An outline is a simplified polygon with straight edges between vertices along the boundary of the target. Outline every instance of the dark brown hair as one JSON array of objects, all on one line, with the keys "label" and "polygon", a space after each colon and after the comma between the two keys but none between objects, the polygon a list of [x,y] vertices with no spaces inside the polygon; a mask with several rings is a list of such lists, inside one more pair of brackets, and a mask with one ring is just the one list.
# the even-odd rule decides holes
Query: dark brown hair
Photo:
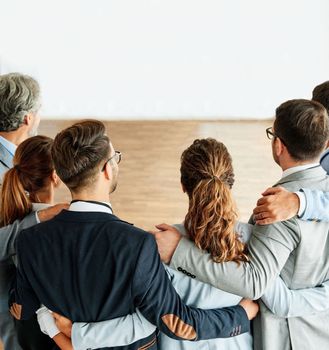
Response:
[{"label": "dark brown hair", "polygon": [[328,116],[324,107],[319,103],[315,101],[300,99],[293,100],[290,100],[280,105],[276,110],[276,115],[274,123],[274,132],[282,141],[285,145],[291,157],[298,161],[310,160],[315,159],[319,156],[326,146],[329,134],[328,121]]},{"label": "dark brown hair", "polygon": [[44,136],[34,136],[24,141],[18,146],[13,159],[13,168],[7,171],[3,180],[1,195],[1,225],[4,226],[12,223],[17,219],[21,219],[31,212],[33,202],[39,202],[35,194],[46,187],[54,170],[54,167],[51,155],[51,148],[53,141],[51,138]]},{"label": "dark brown hair", "polygon": [[234,176],[231,156],[228,152],[224,144],[213,139],[196,139],[192,145],[185,150],[181,157],[181,182],[189,197],[189,208],[186,216],[184,225],[191,238],[195,243],[198,248],[208,251],[215,262],[235,261],[238,262],[248,260],[245,249],[245,245],[241,241],[235,231],[235,226],[237,219],[236,207],[230,191],[234,181]]},{"label": "dark brown hair", "polygon": [[67,185],[70,190],[75,191],[88,186],[92,184],[102,162],[107,159],[110,151],[109,146],[110,139],[105,134],[105,127],[102,122],[94,120],[87,120],[75,124],[63,130],[55,137],[52,149],[52,155],[56,171],[61,180]]},{"label": "dark brown hair", "polygon": [[316,101],[320,103],[326,108],[328,114],[329,112],[329,81],[327,81],[317,86],[313,89],[312,98],[312,100]]}]

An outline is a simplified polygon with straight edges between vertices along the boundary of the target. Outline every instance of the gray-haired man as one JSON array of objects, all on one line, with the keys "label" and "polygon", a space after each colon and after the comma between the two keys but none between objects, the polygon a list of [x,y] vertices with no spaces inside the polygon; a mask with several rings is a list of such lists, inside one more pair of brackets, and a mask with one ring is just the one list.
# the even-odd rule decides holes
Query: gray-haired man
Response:
[{"label": "gray-haired man", "polygon": [[[17,146],[29,137],[35,135],[40,121],[38,114],[41,105],[39,85],[36,80],[28,76],[17,73],[10,73],[12,74],[0,75],[0,186],[5,172],[12,167],[12,161]],[[0,229],[0,340],[3,342],[5,350],[15,350],[20,349],[16,338],[13,320],[8,310],[8,292],[15,274],[15,267],[11,258],[15,253],[15,242],[18,232],[37,223],[37,216],[33,214],[20,221],[16,221],[11,225]],[[50,212],[43,211],[38,214],[39,220],[43,221],[50,218],[58,212],[59,206]]]}]

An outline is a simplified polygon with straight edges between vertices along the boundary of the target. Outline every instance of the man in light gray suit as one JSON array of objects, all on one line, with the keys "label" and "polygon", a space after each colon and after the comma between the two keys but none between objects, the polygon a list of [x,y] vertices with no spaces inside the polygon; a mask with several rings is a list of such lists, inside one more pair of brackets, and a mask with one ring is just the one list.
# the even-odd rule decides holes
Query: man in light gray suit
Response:
[{"label": "man in light gray suit", "polygon": [[[38,111],[40,107],[40,93],[39,84],[32,78],[28,76],[15,73],[0,76],[0,187],[5,172],[12,167],[12,163],[16,147],[27,138],[36,134],[40,119],[38,115]],[[15,275],[15,267],[11,258],[15,253],[15,241],[17,236],[20,231],[36,224],[40,221],[44,221],[51,218],[62,209],[62,205],[48,210],[41,211],[37,214],[33,213],[21,221],[16,221],[11,225],[0,229],[0,340],[3,342],[5,350],[16,350],[20,349],[16,337],[13,319],[8,310],[8,292],[12,281]]]},{"label": "man in light gray suit", "polygon": [[[177,269],[179,267],[195,275],[197,279],[211,284],[229,292],[255,299],[260,297],[279,273],[289,288],[296,289],[318,286],[324,281],[329,279],[329,223],[310,221],[303,221],[295,217],[286,221],[263,226],[255,225],[251,239],[248,246],[250,261],[239,265],[233,262],[218,264],[214,263],[209,255],[201,251],[191,242],[173,232],[157,233],[156,236],[161,257],[167,263],[171,260],[171,266]],[[277,107],[273,128],[267,128],[267,134],[272,140],[272,148],[273,158],[283,171],[282,177],[276,184],[284,187],[291,191],[297,191],[301,188],[308,188],[329,191],[329,178],[319,164],[319,158],[326,146],[329,134],[329,125],[327,112],[323,106],[315,101],[301,100],[290,100]],[[329,349],[329,310],[312,316],[295,318],[280,318],[271,313],[261,301],[261,314],[255,326],[255,348],[267,350],[309,349]]]}]

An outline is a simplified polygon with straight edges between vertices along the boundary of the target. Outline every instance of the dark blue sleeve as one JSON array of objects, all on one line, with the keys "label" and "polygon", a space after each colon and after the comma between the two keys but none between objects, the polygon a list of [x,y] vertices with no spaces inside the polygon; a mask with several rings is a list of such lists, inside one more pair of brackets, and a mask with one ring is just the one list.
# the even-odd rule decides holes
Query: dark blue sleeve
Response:
[{"label": "dark blue sleeve", "polygon": [[132,288],[135,305],[150,322],[156,325],[163,332],[170,337],[179,340],[200,340],[216,338],[224,338],[234,336],[249,331],[250,323],[244,310],[240,305],[218,309],[204,310],[187,306],[183,303],[173,287],[161,262],[154,237],[150,235],[145,240],[138,257]]},{"label": "dark blue sleeve", "polygon": [[21,320],[26,320],[30,319],[40,307],[40,302],[38,298],[32,288],[26,275],[24,268],[24,252],[26,251],[26,247],[24,244],[25,236],[23,231],[17,239],[17,243],[16,247],[18,263],[17,268],[16,278],[15,293],[15,298],[16,302],[22,306]]}]

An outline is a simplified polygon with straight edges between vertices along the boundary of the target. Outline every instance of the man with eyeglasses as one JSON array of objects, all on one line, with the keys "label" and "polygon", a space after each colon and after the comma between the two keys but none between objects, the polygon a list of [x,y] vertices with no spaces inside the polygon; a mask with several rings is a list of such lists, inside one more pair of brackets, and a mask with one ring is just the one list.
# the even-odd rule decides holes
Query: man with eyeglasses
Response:
[{"label": "man with eyeglasses", "polygon": [[[193,244],[173,230],[164,226],[165,232],[155,233],[162,260],[175,268],[179,266],[199,276],[202,281],[229,292],[255,299],[263,295],[266,289],[279,274],[290,289],[299,289],[319,286],[329,278],[329,222],[303,221],[294,216],[289,220],[268,225],[255,225],[248,246],[250,261],[242,263],[238,266],[231,262],[214,264],[206,253],[196,250]],[[275,161],[283,171],[282,177],[274,186],[281,186],[291,191],[298,191],[301,187],[329,192],[329,178],[319,163],[320,157],[326,147],[329,136],[329,124],[328,115],[324,107],[319,102],[304,100],[290,100],[277,107],[273,128],[266,131],[272,139],[272,153]],[[308,306],[308,299],[300,306],[301,316],[288,318],[276,316],[260,301],[261,312],[254,329],[254,348],[270,350],[285,349],[326,349],[329,344],[329,309],[320,312],[315,311],[307,315],[303,315],[304,305]],[[184,258],[189,255],[189,262]]]},{"label": "man with eyeglasses", "polygon": [[[254,216],[256,223],[261,225],[268,224],[289,219],[296,215],[303,220],[308,220],[329,221],[329,193],[321,191],[313,190],[306,188],[302,188],[295,192],[290,192],[281,186],[268,188],[263,194],[263,197],[258,200],[257,206],[254,210]],[[326,109],[329,115],[329,80],[313,88],[312,96],[312,100],[321,103]],[[329,148],[321,155],[320,163],[324,170],[329,174]],[[266,131],[268,137],[272,138],[270,127]],[[329,146],[329,141],[327,147]]]},{"label": "man with eyeglasses", "polygon": [[[249,322],[248,317],[253,318],[257,314],[258,306],[249,300],[244,300],[238,305],[221,309],[203,310],[186,306],[180,299],[170,282],[160,259],[153,236],[114,216],[108,195],[113,192],[117,185],[121,152],[115,152],[109,139],[105,134],[105,125],[97,121],[85,121],[73,125],[59,133],[55,138],[52,150],[52,156],[57,174],[70,190],[73,199],[69,208],[47,223],[42,223],[22,232],[17,240],[18,271],[16,300],[21,306],[21,319],[30,317],[43,304],[49,309],[74,321],[97,322],[132,314],[138,308],[150,324],[148,335],[141,339],[135,333],[137,329],[128,329],[128,335],[138,337],[131,345],[110,347],[112,349],[157,349],[157,331],[152,324],[174,339],[195,341],[205,339],[235,336],[249,331]],[[61,346],[72,349],[67,338],[61,336]]]}]

